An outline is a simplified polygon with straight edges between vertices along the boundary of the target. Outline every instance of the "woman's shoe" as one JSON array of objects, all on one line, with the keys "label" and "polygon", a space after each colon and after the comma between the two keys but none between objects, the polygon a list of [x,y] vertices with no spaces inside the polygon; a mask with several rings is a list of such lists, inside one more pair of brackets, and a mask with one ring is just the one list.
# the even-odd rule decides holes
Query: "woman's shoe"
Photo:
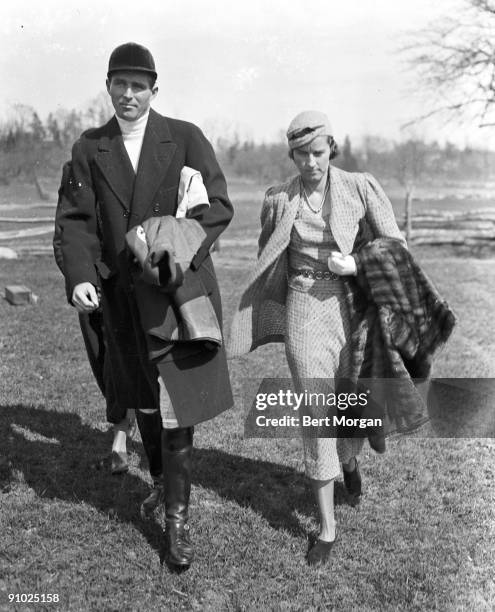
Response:
[{"label": "woman's shoe", "polygon": [[313,545],[310,549],[307,556],[307,561],[308,565],[313,566],[322,565],[327,563],[330,558],[330,554],[335,541],[336,540],[329,542],[317,539]]},{"label": "woman's shoe", "polygon": [[358,463],[355,457],[355,466],[354,470],[350,471],[343,470],[343,474],[345,487],[349,497],[349,501],[350,505],[354,507],[359,504],[362,493],[362,481]]}]

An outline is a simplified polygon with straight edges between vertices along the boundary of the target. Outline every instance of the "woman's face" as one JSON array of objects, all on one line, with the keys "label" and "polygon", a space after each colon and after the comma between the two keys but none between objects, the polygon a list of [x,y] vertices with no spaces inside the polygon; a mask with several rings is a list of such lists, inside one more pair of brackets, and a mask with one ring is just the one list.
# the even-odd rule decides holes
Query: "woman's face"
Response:
[{"label": "woman's face", "polygon": [[330,159],[330,148],[327,136],[319,136],[306,145],[293,150],[293,160],[303,179],[307,183],[318,184],[323,177],[327,174]]}]

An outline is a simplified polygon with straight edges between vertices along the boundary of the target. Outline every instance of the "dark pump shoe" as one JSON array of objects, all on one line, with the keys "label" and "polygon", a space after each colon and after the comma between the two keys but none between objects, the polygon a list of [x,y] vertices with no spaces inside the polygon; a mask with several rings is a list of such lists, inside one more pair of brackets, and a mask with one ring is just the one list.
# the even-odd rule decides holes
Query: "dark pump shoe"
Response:
[{"label": "dark pump shoe", "polygon": [[343,474],[345,487],[347,492],[349,496],[349,501],[351,506],[355,506],[359,504],[362,493],[362,481],[358,463],[355,457],[355,466],[354,470],[350,471],[343,470]]},{"label": "dark pump shoe", "polygon": [[310,549],[307,556],[307,561],[308,565],[313,566],[323,565],[323,564],[327,563],[330,558],[330,554],[335,541],[329,542],[317,539],[313,545]]},{"label": "dark pump shoe", "polygon": [[162,449],[164,470],[164,494],[166,517],[166,524],[164,536],[163,560],[169,565],[177,569],[186,569],[192,561],[194,555],[192,545],[189,537],[188,510],[191,486],[193,427],[169,430],[164,429],[162,433]]},{"label": "dark pump shoe", "polygon": [[164,495],[163,486],[162,482],[155,481],[151,492],[145,499],[142,503],[140,507],[140,515],[143,520],[150,519],[154,511],[164,500]]}]

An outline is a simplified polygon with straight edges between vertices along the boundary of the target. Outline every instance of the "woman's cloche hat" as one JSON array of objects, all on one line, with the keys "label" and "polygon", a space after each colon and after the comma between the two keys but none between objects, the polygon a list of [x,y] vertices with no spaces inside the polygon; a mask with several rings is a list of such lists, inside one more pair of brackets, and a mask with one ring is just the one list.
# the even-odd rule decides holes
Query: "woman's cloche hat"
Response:
[{"label": "woman's cloche hat", "polygon": [[295,116],[289,126],[287,132],[288,143],[290,149],[295,149],[306,145],[319,136],[332,136],[332,130],[329,119],[325,113],[318,111],[304,111]]}]

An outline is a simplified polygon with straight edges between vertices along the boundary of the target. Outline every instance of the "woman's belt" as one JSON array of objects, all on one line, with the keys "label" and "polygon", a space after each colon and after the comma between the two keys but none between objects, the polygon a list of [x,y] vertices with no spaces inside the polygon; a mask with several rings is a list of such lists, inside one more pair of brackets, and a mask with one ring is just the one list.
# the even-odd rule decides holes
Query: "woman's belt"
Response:
[{"label": "woman's belt", "polygon": [[312,279],[317,280],[338,280],[342,277],[335,273],[328,270],[321,270],[301,269],[289,268],[289,276],[301,276]]}]

